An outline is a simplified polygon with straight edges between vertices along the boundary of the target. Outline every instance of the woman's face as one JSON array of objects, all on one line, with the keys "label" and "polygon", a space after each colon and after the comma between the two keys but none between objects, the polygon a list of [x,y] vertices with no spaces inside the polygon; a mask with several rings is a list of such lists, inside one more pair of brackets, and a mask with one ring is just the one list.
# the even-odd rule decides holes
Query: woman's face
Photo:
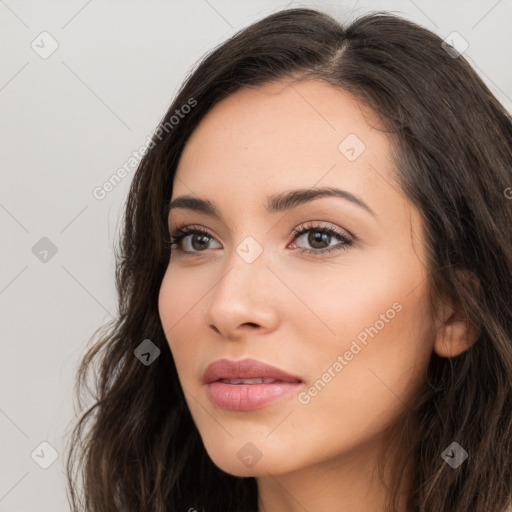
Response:
[{"label": "woman's face", "polygon": [[[186,145],[177,169],[172,200],[185,195],[212,203],[218,215],[182,206],[170,209],[169,226],[171,232],[189,225],[208,233],[187,235],[174,247],[159,295],[159,312],[189,408],[210,457],[223,471],[240,476],[287,473],[376,446],[381,431],[392,423],[423,384],[434,340],[427,299],[427,278],[420,217],[392,178],[393,167],[386,135],[351,96],[318,80],[292,83],[283,82],[238,91],[215,106],[201,122]],[[209,364],[220,359],[238,361],[247,357],[283,370],[300,381],[295,383],[258,369],[238,376],[274,378],[274,383],[219,382],[218,378],[236,377],[243,366],[209,376],[217,383],[205,384],[202,377]],[[335,195],[275,201],[296,190],[316,191],[330,187],[344,191],[345,197]]]}]

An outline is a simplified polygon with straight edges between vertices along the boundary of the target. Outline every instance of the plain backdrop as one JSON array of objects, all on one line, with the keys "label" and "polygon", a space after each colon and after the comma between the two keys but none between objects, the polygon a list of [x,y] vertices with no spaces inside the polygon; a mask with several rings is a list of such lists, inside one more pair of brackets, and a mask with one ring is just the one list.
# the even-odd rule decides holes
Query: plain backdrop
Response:
[{"label": "plain backdrop", "polygon": [[[314,6],[342,20],[352,19],[368,11],[387,10],[403,15],[444,37],[456,31],[469,43],[464,55],[506,108],[512,111],[512,0],[444,1],[405,0],[401,1],[318,1],[302,2],[213,0],[163,1],[125,1],[87,0],[61,2],[0,0],[0,120],[0,140],[2,183],[0,190],[0,214],[2,246],[0,282],[1,319],[0,418],[0,512],[69,511],[64,478],[65,444],[74,415],[72,393],[78,361],[95,329],[116,314],[113,247],[121,224],[122,209],[135,168],[130,158],[150,136],[171,102],[188,70],[211,48],[259,18],[286,7]],[[92,193],[123,165],[130,170],[123,181],[99,200]]]}]

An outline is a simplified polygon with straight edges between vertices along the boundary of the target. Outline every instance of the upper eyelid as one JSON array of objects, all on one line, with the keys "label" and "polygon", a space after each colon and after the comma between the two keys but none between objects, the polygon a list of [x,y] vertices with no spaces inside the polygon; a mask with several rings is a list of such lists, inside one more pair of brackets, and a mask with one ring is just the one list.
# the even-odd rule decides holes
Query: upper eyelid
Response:
[{"label": "upper eyelid", "polygon": [[[347,231],[337,226],[334,228],[325,224],[311,225],[314,221],[310,221],[298,225],[292,230],[291,237],[287,244],[294,243],[309,231],[331,232],[329,236],[339,239],[338,243],[331,247],[323,248],[317,250],[299,247],[295,249],[301,254],[310,254],[317,257],[326,256],[331,252],[335,256],[342,251],[359,246],[359,242],[357,238]],[[215,242],[219,243],[217,239],[207,229],[189,224],[176,228],[175,233],[171,233],[171,238],[174,238],[173,245],[177,245],[177,249],[179,253],[183,253],[182,256],[198,256],[208,254],[212,249],[204,251],[187,250],[180,247],[184,240],[190,236],[199,233],[212,238]]]},{"label": "upper eyelid", "polygon": [[[291,230],[291,234],[292,233],[297,230],[308,228],[309,229],[318,229],[323,228],[337,230],[341,230],[347,233],[348,235],[353,236],[351,232],[345,228],[338,226],[330,221],[320,220],[314,220],[312,221],[306,221],[298,224]],[[180,231],[178,230],[191,230],[196,229],[205,231],[210,232],[211,228],[207,228],[199,224],[190,223],[186,223],[182,225],[177,224],[169,227],[169,233],[175,233]],[[229,230],[230,234],[233,231]]]},{"label": "upper eyelid", "polygon": [[[336,229],[341,229],[353,238],[360,239],[360,234],[363,242],[366,237],[367,230],[372,229],[372,224],[368,224],[367,220],[351,208],[346,208],[347,201],[339,201],[328,195],[326,196],[316,197],[303,204],[295,206],[287,211],[276,223],[273,222],[267,233],[275,229],[283,220],[289,214],[295,218],[299,217],[306,218],[305,223],[310,219],[316,222],[327,222],[333,224]],[[192,225],[197,218],[197,221],[220,226],[222,230],[226,230],[229,236],[233,237],[233,231],[226,219],[213,216],[201,210],[192,209],[179,206],[170,210],[167,216],[167,226],[188,225],[183,222],[190,219]],[[346,220],[355,230],[355,232],[344,227]],[[372,216],[379,225],[379,220],[375,213]],[[321,217],[330,218],[334,220],[321,219]],[[336,220],[341,223],[337,224]],[[332,203],[328,202],[331,199]]]},{"label": "upper eyelid", "polygon": [[331,222],[327,221],[307,221],[296,226],[291,232],[299,231],[316,230],[331,230],[335,232],[341,231],[352,239],[356,237],[348,230],[342,227],[336,225]]},{"label": "upper eyelid", "polygon": [[[342,236],[348,238],[353,242],[357,239],[351,232],[344,228],[342,228],[328,221],[322,221],[319,220],[315,221],[307,221],[299,224],[291,230],[290,234],[292,237],[290,241],[296,240],[305,233],[296,233],[302,231],[306,232],[313,230],[330,230],[339,236]],[[196,231],[203,232],[218,242],[217,237],[211,233],[209,229],[200,225],[192,224],[186,224],[179,227],[177,226],[170,231],[171,236],[178,236],[182,235],[181,239],[194,234],[195,229]],[[180,230],[192,231],[187,233],[181,233]]]}]

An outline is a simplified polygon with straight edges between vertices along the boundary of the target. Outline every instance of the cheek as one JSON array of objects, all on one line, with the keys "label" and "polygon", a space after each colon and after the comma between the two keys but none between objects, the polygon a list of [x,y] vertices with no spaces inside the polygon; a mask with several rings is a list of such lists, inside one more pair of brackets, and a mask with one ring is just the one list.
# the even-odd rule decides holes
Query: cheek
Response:
[{"label": "cheek", "polygon": [[168,267],[161,284],[158,301],[158,307],[160,319],[165,334],[167,338],[171,337],[172,331],[172,327],[176,320],[176,307],[179,303],[177,300],[175,289],[176,290],[172,277],[172,275]]},{"label": "cheek", "polygon": [[312,268],[306,280],[294,278],[297,295],[303,297],[313,315],[296,315],[296,320],[303,318],[302,327],[312,326],[317,333],[316,339],[323,339],[328,344],[343,343],[358,337],[364,343],[365,339],[370,339],[370,332],[382,338],[393,338],[398,340],[404,331],[411,330],[408,335],[420,334],[428,322],[427,291],[425,286],[426,276],[423,264],[410,252],[397,253],[390,250],[368,251],[355,252],[340,264],[320,265],[316,268]]},{"label": "cheek", "polygon": [[[194,326],[190,323],[194,313],[194,306],[198,304],[205,291],[203,287],[193,285],[195,281],[185,278],[182,272],[176,272],[169,266],[163,278],[159,294],[158,305],[160,318],[164,332],[175,361],[178,372],[181,376],[183,367],[188,366],[193,353],[193,340],[189,338],[194,334]],[[187,339],[187,343],[182,342]]]},{"label": "cheek", "polygon": [[205,286],[205,280],[197,273],[191,273],[184,270],[178,270],[170,264],[165,274],[160,288],[158,305],[160,316],[162,323],[166,329],[173,329],[169,333],[173,333],[184,323],[189,321],[190,316],[194,314],[194,307],[198,305],[208,292],[209,286]]},{"label": "cheek", "polygon": [[337,407],[345,404],[349,410],[363,406],[369,412],[400,404],[401,396],[405,398],[413,393],[423,382],[426,365],[432,352],[433,338],[429,313],[426,280],[422,265],[418,261],[379,257],[371,264],[364,262],[359,270],[352,266],[330,272],[319,272],[301,285],[300,293],[308,299],[308,306],[315,315],[295,315],[297,336],[302,340],[304,351],[310,354],[309,381],[318,389],[311,391],[319,397],[311,399],[321,408],[325,406]]}]

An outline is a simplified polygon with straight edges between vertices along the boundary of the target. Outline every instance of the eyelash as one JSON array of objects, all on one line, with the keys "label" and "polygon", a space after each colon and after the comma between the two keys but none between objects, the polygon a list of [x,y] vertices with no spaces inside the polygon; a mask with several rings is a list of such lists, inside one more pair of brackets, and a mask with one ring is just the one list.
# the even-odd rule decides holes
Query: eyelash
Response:
[{"label": "eyelash", "polygon": [[[334,251],[344,250],[353,245],[353,241],[346,235],[328,226],[318,226],[307,224],[299,228],[295,228],[292,233],[293,237],[292,242],[304,234],[310,231],[314,231],[337,237],[341,243],[328,248],[320,249],[312,249],[298,248],[301,254],[308,253],[306,254],[321,255]],[[175,229],[177,230],[170,234],[171,238],[170,242],[166,242],[171,246],[176,246],[178,250],[190,255],[199,255],[207,251],[196,251],[198,252],[184,251],[178,247],[185,237],[196,234],[208,237],[213,238],[207,231],[201,228],[196,228],[188,226]]]}]

